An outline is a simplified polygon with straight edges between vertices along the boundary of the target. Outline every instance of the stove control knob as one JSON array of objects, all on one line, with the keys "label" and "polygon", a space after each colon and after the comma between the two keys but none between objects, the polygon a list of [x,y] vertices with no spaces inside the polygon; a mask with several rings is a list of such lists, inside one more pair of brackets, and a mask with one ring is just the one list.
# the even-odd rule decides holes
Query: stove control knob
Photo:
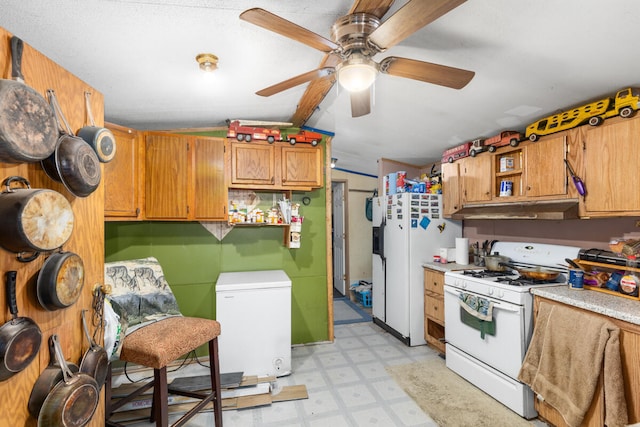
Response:
[{"label": "stove control knob", "polygon": [[500,290],[497,293],[497,297],[499,298],[503,298],[504,296],[504,291]]},{"label": "stove control knob", "polygon": [[494,289],[490,287],[488,289],[488,293],[489,295],[493,295],[494,291]]}]

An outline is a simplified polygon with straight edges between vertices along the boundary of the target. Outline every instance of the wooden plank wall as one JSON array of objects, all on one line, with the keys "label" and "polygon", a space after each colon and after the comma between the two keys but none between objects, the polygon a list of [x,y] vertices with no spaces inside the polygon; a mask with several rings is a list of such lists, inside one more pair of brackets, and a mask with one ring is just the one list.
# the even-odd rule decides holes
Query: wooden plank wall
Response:
[{"label": "wooden plank wall", "polygon": [[[50,312],[41,308],[37,301],[36,292],[37,274],[47,257],[42,255],[31,263],[19,263],[13,253],[0,248],[0,325],[11,319],[4,291],[5,271],[18,270],[17,301],[20,316],[30,317],[38,324],[43,333],[42,346],[36,360],[23,371],[0,383],[0,426],[37,426],[37,420],[29,415],[27,405],[32,388],[37,378],[49,363],[48,339],[53,333],[58,334],[66,359],[79,364],[88,344],[82,333],[81,318],[81,308],[92,310],[92,290],[95,284],[103,283],[104,249],[104,183],[87,198],[77,198],[67,191],[62,184],[53,181],[43,172],[39,163],[21,164],[0,163],[0,181],[9,176],[18,175],[30,180],[32,188],[48,188],[57,191],[66,197],[71,203],[75,218],[73,234],[62,249],[76,253],[84,260],[85,282],[81,297],[74,305],[65,309]],[[45,97],[48,88],[54,89],[62,109],[74,132],[86,125],[85,91],[91,91],[91,109],[97,126],[102,126],[104,121],[104,98],[102,94],[61,67],[26,43],[25,39],[22,69],[26,83]],[[11,33],[0,27],[0,78],[11,79],[10,44]],[[104,423],[104,391],[98,409],[89,425],[101,427]]]}]

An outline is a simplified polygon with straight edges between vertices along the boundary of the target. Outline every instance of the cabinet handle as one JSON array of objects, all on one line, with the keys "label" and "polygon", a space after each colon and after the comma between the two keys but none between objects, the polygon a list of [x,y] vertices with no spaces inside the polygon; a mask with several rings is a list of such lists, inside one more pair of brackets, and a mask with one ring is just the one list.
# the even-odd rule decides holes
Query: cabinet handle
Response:
[{"label": "cabinet handle", "polygon": [[272,175],[271,182],[271,184],[274,184],[275,183],[275,179]]}]

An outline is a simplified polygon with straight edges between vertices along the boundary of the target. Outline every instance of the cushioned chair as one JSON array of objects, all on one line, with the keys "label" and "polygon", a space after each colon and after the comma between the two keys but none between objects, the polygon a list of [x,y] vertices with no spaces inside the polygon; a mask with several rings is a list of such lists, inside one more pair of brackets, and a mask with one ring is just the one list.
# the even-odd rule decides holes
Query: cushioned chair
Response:
[{"label": "cushioned chair", "polygon": [[[177,427],[182,425],[212,402],[216,427],[222,426],[222,411],[220,395],[220,381],[217,338],[220,333],[220,324],[214,320],[182,316],[179,312],[175,298],[164,278],[161,267],[155,258],[144,259],[109,263],[105,264],[105,283],[112,286],[112,294],[108,297],[115,311],[120,315],[125,337],[113,352],[121,360],[154,369],[154,378],[116,402],[112,402],[111,373],[110,368],[105,386],[106,416],[106,425],[115,426],[120,425],[110,420],[114,411],[153,387],[153,402],[150,417],[151,422],[155,421],[156,426],[168,427],[168,394],[176,394],[201,399],[197,404],[172,425]],[[208,344],[210,371],[211,390],[204,392],[194,392],[183,390],[171,389],[167,380],[167,364],[205,344]]]}]

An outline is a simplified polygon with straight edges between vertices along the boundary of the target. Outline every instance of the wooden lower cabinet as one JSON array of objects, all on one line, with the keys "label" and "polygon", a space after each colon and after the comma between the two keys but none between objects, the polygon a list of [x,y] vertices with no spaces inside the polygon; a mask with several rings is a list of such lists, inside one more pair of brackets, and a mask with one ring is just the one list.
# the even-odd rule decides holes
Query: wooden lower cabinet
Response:
[{"label": "wooden lower cabinet", "polygon": [[424,305],[425,309],[424,318],[424,323],[425,339],[428,344],[442,353],[445,353],[444,332],[444,280],[444,273],[439,271],[433,270],[428,268],[424,268]]},{"label": "wooden lower cabinet", "polygon": [[[640,374],[640,326],[574,307],[570,307],[562,303],[535,296],[535,309],[536,313],[540,302],[564,306],[594,316],[605,317],[620,328],[620,350],[629,425],[640,422]],[[601,376],[591,405],[581,426],[586,427],[603,427],[605,414],[603,385]],[[557,427],[568,426],[559,412],[549,405],[536,399],[535,406],[540,418]]]}]

